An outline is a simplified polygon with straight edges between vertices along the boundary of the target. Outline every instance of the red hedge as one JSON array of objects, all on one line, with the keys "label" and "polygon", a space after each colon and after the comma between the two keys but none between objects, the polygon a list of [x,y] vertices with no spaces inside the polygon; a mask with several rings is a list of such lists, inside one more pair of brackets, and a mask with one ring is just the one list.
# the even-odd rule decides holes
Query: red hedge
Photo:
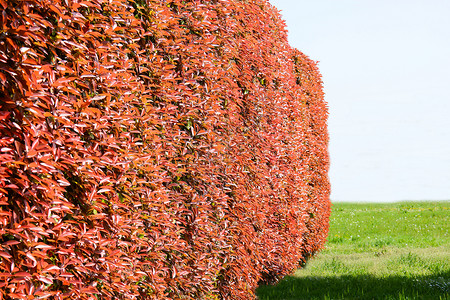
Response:
[{"label": "red hedge", "polygon": [[288,45],[284,25],[277,11],[265,0],[240,1],[216,0],[205,1],[119,0],[78,1],[74,0],[0,0],[1,13],[0,52],[0,235],[0,299],[250,299],[259,281],[273,281],[291,272],[299,263],[321,248],[326,238],[330,205],[329,198],[326,109],[320,76],[315,63]]}]

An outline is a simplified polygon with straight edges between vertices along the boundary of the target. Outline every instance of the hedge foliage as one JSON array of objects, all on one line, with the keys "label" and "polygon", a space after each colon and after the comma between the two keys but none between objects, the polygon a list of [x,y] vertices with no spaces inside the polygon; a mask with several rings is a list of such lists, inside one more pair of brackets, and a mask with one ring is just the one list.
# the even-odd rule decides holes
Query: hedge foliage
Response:
[{"label": "hedge foliage", "polygon": [[259,281],[272,282],[289,273],[323,245],[328,231],[329,204],[327,112],[320,75],[315,62],[288,45],[285,26],[277,10],[265,0],[0,0],[0,235],[0,299],[251,299]]}]

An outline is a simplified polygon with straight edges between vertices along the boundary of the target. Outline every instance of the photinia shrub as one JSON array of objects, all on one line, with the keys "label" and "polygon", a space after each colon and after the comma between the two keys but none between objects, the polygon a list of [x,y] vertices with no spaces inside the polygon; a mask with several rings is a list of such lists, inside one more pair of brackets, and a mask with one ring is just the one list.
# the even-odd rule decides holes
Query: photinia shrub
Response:
[{"label": "photinia shrub", "polygon": [[0,299],[251,299],[258,282],[273,282],[286,275],[322,247],[327,235],[330,206],[329,202],[327,112],[320,75],[316,63],[288,44],[285,26],[277,10],[265,0],[170,0],[0,0],[0,225]]}]

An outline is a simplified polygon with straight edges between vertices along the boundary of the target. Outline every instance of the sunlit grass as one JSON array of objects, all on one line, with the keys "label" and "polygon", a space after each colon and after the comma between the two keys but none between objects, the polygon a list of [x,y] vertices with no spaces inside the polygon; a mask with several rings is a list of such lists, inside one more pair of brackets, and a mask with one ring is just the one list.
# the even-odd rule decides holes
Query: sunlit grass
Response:
[{"label": "sunlit grass", "polygon": [[406,202],[390,204],[366,204],[336,203],[333,208],[330,224],[329,240],[324,250],[307,264],[305,268],[299,270],[275,286],[263,286],[258,289],[257,293],[260,300],[279,299],[450,299],[450,201],[443,202]]}]

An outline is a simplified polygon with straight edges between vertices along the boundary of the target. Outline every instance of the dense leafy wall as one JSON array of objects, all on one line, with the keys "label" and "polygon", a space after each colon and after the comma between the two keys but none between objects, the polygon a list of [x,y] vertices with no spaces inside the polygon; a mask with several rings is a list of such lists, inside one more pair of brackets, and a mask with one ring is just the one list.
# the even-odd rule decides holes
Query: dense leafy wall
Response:
[{"label": "dense leafy wall", "polygon": [[327,232],[329,208],[329,193],[326,119],[327,113],[316,64],[288,45],[283,23],[277,11],[265,0],[240,1],[216,0],[207,1],[119,0],[0,0],[0,79],[2,83],[0,95],[0,297],[7,299],[45,298],[60,299],[250,299],[259,281],[273,281],[289,273],[302,261],[323,246]]},{"label": "dense leafy wall", "polygon": [[306,131],[306,135],[302,141],[308,146],[304,153],[303,160],[306,172],[302,179],[307,183],[307,192],[305,208],[308,216],[305,222],[307,229],[303,235],[304,241],[302,249],[305,261],[322,247],[328,233],[328,221],[330,214],[331,204],[329,200],[330,186],[328,175],[329,156],[328,153],[327,109],[317,64],[295,48],[293,57],[294,65],[294,72],[296,76],[296,83],[300,88],[302,94],[300,97],[307,108],[307,112],[304,118],[307,124]]}]

